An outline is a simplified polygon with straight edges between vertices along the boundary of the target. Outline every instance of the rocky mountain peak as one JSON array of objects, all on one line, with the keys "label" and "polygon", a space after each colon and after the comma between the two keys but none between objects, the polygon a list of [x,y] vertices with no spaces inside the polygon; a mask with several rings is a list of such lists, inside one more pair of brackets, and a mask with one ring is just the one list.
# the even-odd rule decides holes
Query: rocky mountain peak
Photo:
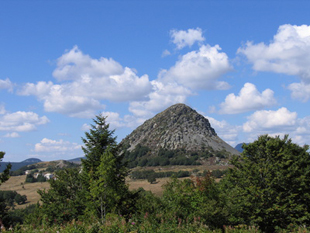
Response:
[{"label": "rocky mountain peak", "polygon": [[122,143],[128,145],[128,150],[131,151],[135,149],[137,145],[145,146],[151,149],[153,155],[157,153],[160,149],[175,150],[181,149],[187,151],[201,151],[205,150],[214,152],[225,151],[230,154],[239,154],[236,150],[219,138],[207,119],[185,104],[175,104],[152,118],[146,121],[123,140]]}]

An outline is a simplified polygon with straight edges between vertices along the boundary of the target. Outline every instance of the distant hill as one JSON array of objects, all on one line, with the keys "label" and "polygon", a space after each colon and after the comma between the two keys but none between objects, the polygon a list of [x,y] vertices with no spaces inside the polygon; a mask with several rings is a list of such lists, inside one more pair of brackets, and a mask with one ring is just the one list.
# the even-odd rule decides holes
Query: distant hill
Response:
[{"label": "distant hill", "polygon": [[31,158],[27,159],[21,162],[22,163],[35,163],[42,162],[40,159],[36,158]]},{"label": "distant hill", "polygon": [[41,160],[36,158],[29,158],[31,159],[27,159],[21,162],[0,162],[0,172],[3,172],[8,164],[11,163],[12,166],[11,171],[14,171],[20,169],[22,167],[33,164],[40,162],[41,162]]},{"label": "distant hill", "polygon": [[85,159],[87,157],[79,157],[77,158],[73,158],[75,159],[66,160],[69,162],[78,163],[76,164],[81,164],[81,159]]},{"label": "distant hill", "polygon": [[249,144],[247,143],[240,143],[236,145],[235,148],[237,150],[241,153],[243,152],[243,147],[242,149],[243,144]]},{"label": "distant hill", "polygon": [[60,160],[56,161],[44,162],[37,158],[30,158],[23,161],[22,162],[0,162],[0,172],[4,172],[3,171],[9,163],[13,164],[12,165],[11,171],[15,171],[25,166],[32,165],[32,164],[39,168],[43,167],[47,167],[50,166],[55,167],[70,166],[70,163],[79,164],[81,164],[81,159],[86,157],[78,157],[80,158],[76,158],[69,160]]},{"label": "distant hill", "polygon": [[139,166],[176,165],[194,165],[205,159],[212,157],[227,158],[234,154],[239,154],[239,152],[224,141],[219,137],[211,126],[208,120],[191,108],[184,104],[176,104],[163,111],[145,122],[124,139],[122,140],[121,144],[124,149],[125,157],[130,162],[130,167]]}]

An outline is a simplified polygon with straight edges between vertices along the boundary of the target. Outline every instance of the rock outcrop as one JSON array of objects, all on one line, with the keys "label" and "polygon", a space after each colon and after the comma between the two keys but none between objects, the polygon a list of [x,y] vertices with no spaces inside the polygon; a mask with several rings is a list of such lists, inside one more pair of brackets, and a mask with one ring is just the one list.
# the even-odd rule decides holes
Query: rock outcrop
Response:
[{"label": "rock outcrop", "polygon": [[133,151],[137,145],[149,147],[153,156],[161,149],[174,150],[182,149],[184,151],[195,152],[207,151],[210,153],[215,154],[222,151],[227,156],[234,154],[239,154],[239,152],[221,139],[216,133],[206,118],[191,108],[184,104],[175,104],[152,118],[146,121],[123,140],[122,143],[128,145],[128,151]]}]

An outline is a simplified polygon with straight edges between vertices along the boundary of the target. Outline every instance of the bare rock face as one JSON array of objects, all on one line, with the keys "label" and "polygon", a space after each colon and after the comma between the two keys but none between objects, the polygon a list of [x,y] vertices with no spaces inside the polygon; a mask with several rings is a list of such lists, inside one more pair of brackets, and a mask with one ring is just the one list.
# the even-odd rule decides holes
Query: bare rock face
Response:
[{"label": "bare rock face", "polygon": [[123,140],[121,143],[129,145],[128,150],[130,151],[134,150],[137,145],[145,146],[151,149],[153,155],[161,149],[174,150],[181,149],[192,152],[195,151],[200,152],[205,150],[214,152],[225,151],[228,155],[240,153],[218,137],[215,131],[211,126],[208,120],[203,116],[197,113],[196,111],[184,104],[175,104],[152,118],[146,121]]}]

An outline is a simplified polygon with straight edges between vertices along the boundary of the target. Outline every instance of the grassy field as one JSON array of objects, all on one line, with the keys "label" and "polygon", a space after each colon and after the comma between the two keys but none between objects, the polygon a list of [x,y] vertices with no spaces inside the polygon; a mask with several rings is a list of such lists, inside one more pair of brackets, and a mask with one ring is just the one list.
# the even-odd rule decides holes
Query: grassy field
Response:
[{"label": "grassy field", "polygon": [[[0,190],[6,191],[8,190],[15,191],[22,195],[26,195],[28,200],[26,204],[20,205],[16,205],[15,209],[16,208],[24,208],[28,205],[35,204],[39,201],[40,197],[36,190],[41,189],[49,189],[49,182],[24,183],[27,175],[20,176],[13,176],[7,181],[0,186]],[[126,181],[129,186],[130,190],[137,189],[141,187],[148,191],[152,191],[156,195],[161,196],[163,192],[162,186],[171,178],[157,178],[155,183],[151,184],[146,180],[133,180],[129,178]],[[158,172],[168,171],[172,171],[176,172],[180,170],[186,170],[191,171],[195,169],[200,170],[198,171],[203,172],[203,170],[207,170],[226,169],[228,166],[203,166],[181,166],[159,167],[148,167],[142,169],[152,169]]]},{"label": "grassy field", "polygon": [[16,205],[16,208],[23,208],[30,204],[36,204],[39,200],[40,196],[37,192],[38,189],[47,189],[49,188],[49,184],[48,182],[44,182],[40,183],[41,182],[33,183],[24,183],[26,178],[26,175],[22,175],[20,176],[13,176],[7,181],[0,186],[0,190],[5,191],[12,190],[10,191],[15,191],[20,194],[22,195],[26,195],[28,200],[26,204],[20,205]]}]

